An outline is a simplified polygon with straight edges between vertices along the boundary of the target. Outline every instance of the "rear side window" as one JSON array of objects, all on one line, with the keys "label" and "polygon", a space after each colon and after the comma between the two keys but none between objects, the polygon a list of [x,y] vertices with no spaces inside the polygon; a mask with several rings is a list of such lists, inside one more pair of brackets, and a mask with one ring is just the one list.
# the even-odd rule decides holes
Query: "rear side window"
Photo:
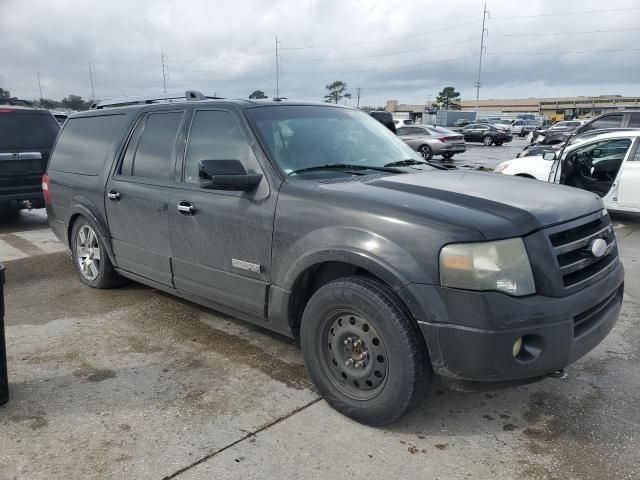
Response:
[{"label": "rear side window", "polygon": [[19,149],[28,148],[51,148],[59,131],[59,127],[53,116],[48,114],[8,109],[0,107],[0,149],[8,149],[15,148]]},{"label": "rear side window", "polygon": [[138,123],[132,135],[124,155],[123,162],[120,173],[124,175],[169,180],[173,178],[173,152],[183,115],[183,111],[182,112],[152,113],[144,117]]},{"label": "rear side window", "polygon": [[636,128],[640,128],[640,113],[636,114],[631,114],[630,118],[629,127]]},{"label": "rear side window", "polygon": [[125,115],[104,115],[69,119],[66,123],[56,144],[50,163],[50,170],[88,175],[98,175],[102,169],[106,159],[113,146],[118,131],[125,118]]},{"label": "rear side window", "polygon": [[594,121],[590,124],[590,129],[597,129],[616,128],[621,127],[623,115],[610,115]]}]

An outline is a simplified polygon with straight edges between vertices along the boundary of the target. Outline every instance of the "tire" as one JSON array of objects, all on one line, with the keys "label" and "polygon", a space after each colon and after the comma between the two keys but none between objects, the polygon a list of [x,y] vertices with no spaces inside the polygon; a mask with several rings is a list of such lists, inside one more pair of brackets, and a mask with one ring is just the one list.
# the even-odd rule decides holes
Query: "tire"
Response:
[{"label": "tire", "polygon": [[447,160],[451,160],[453,158],[454,154],[455,153],[446,153],[442,154],[443,159]]},{"label": "tire", "polygon": [[[425,343],[417,324],[411,317],[402,303],[389,289],[377,281],[363,277],[347,277],[325,284],[310,299],[303,313],[300,336],[304,360],[308,372],[323,397],[335,410],[363,424],[378,426],[390,423],[412,410],[426,395],[432,372]],[[358,366],[358,360],[364,363]]]},{"label": "tire", "polygon": [[498,146],[502,146],[503,144],[503,142],[499,141],[494,143],[496,144],[494,145]]},{"label": "tire", "polygon": [[419,152],[422,156],[424,160],[430,160],[433,156],[433,152],[430,146],[428,145],[424,145],[419,148]]},{"label": "tire", "polygon": [[482,142],[485,146],[491,146],[493,143],[493,139],[491,136],[487,135],[483,137]]},{"label": "tire", "polygon": [[117,274],[114,269],[104,245],[93,224],[83,217],[79,217],[73,224],[70,240],[70,246],[74,263],[80,279],[82,283],[94,288],[110,288],[124,283],[124,279]]}]

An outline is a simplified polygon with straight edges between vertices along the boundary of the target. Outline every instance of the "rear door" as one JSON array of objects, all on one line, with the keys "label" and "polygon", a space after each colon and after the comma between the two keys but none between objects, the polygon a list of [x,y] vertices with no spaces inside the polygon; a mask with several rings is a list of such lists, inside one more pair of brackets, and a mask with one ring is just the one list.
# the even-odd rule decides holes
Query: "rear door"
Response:
[{"label": "rear door", "polygon": [[171,255],[168,219],[168,204],[171,190],[175,185],[175,161],[178,145],[184,140],[181,134],[185,113],[182,109],[169,108],[146,113],[139,117],[107,185],[105,196],[105,207],[116,265],[122,269],[166,285],[173,285],[170,260]]},{"label": "rear door", "polygon": [[198,165],[201,160],[239,160],[248,173],[264,173],[256,157],[257,147],[239,114],[230,108],[197,109],[192,118],[183,164],[183,182],[179,189],[172,190],[169,205],[169,218],[175,288],[258,317],[265,317],[267,292],[271,269],[271,245],[277,195],[270,191],[269,183],[264,175],[259,186],[251,192],[205,189],[200,187]]},{"label": "rear door", "polygon": [[638,139],[636,139],[635,146],[635,153],[628,157],[623,166],[617,181],[618,185],[618,205],[625,208],[639,210],[640,212],[640,147],[638,144]]}]

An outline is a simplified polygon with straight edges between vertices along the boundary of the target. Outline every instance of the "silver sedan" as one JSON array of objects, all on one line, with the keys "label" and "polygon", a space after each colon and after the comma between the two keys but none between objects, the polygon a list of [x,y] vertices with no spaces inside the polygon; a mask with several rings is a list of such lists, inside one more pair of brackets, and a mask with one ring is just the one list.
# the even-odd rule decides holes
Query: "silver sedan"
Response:
[{"label": "silver sedan", "polygon": [[457,133],[444,128],[430,125],[414,125],[403,127],[397,129],[397,135],[411,147],[422,155],[425,160],[429,160],[435,155],[440,155],[447,160],[451,159],[455,154],[466,152],[466,147],[464,137]]}]

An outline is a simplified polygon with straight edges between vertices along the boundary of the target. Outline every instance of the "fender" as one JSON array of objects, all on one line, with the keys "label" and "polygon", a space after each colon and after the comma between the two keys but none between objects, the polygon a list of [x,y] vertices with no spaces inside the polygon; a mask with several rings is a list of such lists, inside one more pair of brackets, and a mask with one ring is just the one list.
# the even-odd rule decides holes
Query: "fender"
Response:
[{"label": "fender", "polygon": [[83,196],[74,196],[70,207],[68,211],[67,227],[67,244],[71,249],[70,241],[71,227],[74,217],[81,215],[87,219],[92,225],[100,237],[112,264],[116,265],[109,237],[104,233],[108,231],[108,226],[102,215],[89,199]]}]

